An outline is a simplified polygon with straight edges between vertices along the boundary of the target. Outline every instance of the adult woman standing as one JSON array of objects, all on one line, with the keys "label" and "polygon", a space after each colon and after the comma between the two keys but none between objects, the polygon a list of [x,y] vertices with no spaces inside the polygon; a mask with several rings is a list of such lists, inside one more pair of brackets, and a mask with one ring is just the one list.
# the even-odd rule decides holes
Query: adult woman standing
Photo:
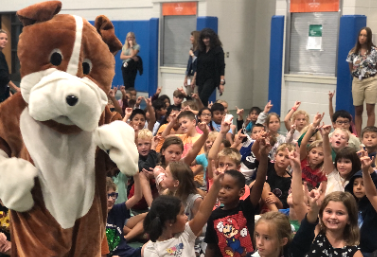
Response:
[{"label": "adult woman standing", "polygon": [[207,103],[210,96],[217,86],[219,89],[220,95],[224,92],[225,78],[224,76],[225,72],[224,53],[222,48],[222,44],[217,35],[212,29],[204,28],[200,33],[198,44],[199,48],[197,59],[197,70],[194,76],[194,80],[198,86],[198,92],[201,100],[203,104]]},{"label": "adult woman standing", "polygon": [[184,81],[184,87],[185,85],[187,95],[191,95],[195,90],[196,85],[192,83],[196,81],[192,80],[196,70],[197,51],[198,47],[198,41],[200,32],[198,31],[192,31],[191,34],[190,39],[192,46],[192,47],[189,52],[189,57],[187,65],[185,78]]},{"label": "adult woman standing", "polygon": [[130,88],[130,87],[134,88],[134,85],[138,67],[138,63],[139,59],[137,55],[139,53],[140,47],[136,42],[135,34],[133,32],[129,32],[126,37],[125,43],[122,49],[122,50],[120,58],[123,62],[122,65],[122,73],[124,85],[126,89]]},{"label": "adult woman standing", "polygon": [[357,42],[354,48],[350,51],[346,60],[349,64],[350,71],[353,77],[352,88],[353,103],[355,107],[355,122],[357,134],[361,135],[363,104],[365,99],[368,119],[367,122],[367,126],[374,126],[375,122],[375,104],[377,100],[377,76],[376,78],[377,71],[376,67],[377,61],[377,50],[372,41],[372,32],[369,27],[365,27],[360,30]]}]

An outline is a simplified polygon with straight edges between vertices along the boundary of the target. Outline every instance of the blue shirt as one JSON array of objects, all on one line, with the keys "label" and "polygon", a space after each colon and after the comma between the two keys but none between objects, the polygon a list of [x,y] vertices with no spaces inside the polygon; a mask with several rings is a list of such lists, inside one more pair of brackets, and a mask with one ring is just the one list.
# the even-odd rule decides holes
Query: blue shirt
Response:
[{"label": "blue shirt", "polygon": [[125,204],[125,202],[114,205],[112,209],[109,211],[107,220],[106,229],[106,234],[108,242],[110,253],[113,255],[119,255],[120,257],[133,256],[141,256],[141,249],[136,249],[129,246],[124,238],[123,228],[125,224],[126,219],[130,218],[130,213]]},{"label": "blue shirt", "polygon": [[[219,132],[221,127],[221,124],[218,124],[213,121],[211,121],[212,126],[215,131]],[[231,129],[227,132],[233,134],[232,129]]]},{"label": "blue shirt", "polygon": [[204,153],[205,154],[201,154],[196,157],[196,160],[197,164],[201,165],[203,166],[204,174],[204,181],[206,181],[206,171],[208,164],[208,160],[206,154]]}]

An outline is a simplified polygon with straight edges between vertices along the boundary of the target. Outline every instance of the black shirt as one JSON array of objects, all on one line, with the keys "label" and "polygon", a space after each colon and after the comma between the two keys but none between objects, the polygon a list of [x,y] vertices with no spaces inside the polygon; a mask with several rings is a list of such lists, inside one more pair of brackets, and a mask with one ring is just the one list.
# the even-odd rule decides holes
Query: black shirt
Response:
[{"label": "black shirt", "polygon": [[9,72],[8,65],[5,58],[5,57],[1,50],[0,53],[0,95],[4,94],[6,92],[7,86],[10,80],[9,76]]},{"label": "black shirt", "polygon": [[220,83],[220,76],[225,75],[225,70],[224,53],[222,48],[219,46],[209,50],[208,52],[204,51],[199,51],[197,59],[197,78],[196,76],[197,85],[200,86],[208,79],[213,79],[218,87]]},{"label": "black shirt", "polygon": [[227,252],[232,252],[235,256],[237,251],[242,257],[245,253],[253,252],[253,245],[252,241],[255,223],[254,222],[254,217],[256,209],[252,204],[249,198],[245,200],[240,200],[238,205],[235,209],[225,210],[221,207],[220,207],[213,211],[207,223],[207,228],[205,238],[206,243],[215,245],[215,256],[221,256],[228,257]]},{"label": "black shirt", "polygon": [[276,195],[283,204],[283,209],[289,208],[287,201],[288,194],[291,184],[291,179],[292,179],[291,175],[287,172],[288,176],[290,177],[282,177],[278,175],[277,175],[274,167],[274,163],[269,162],[267,174],[267,178],[266,182],[269,183],[272,192]]}]

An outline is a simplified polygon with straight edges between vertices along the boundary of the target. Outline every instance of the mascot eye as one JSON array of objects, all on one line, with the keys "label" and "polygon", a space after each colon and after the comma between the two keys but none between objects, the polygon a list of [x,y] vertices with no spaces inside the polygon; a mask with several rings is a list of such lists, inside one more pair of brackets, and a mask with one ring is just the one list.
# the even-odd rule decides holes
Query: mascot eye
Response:
[{"label": "mascot eye", "polygon": [[62,55],[61,51],[58,49],[54,49],[51,54],[50,57],[50,63],[55,66],[59,66],[61,63],[63,58]]},{"label": "mascot eye", "polygon": [[82,61],[83,74],[88,75],[90,72],[92,68],[92,62],[88,59],[84,59],[83,63]]}]

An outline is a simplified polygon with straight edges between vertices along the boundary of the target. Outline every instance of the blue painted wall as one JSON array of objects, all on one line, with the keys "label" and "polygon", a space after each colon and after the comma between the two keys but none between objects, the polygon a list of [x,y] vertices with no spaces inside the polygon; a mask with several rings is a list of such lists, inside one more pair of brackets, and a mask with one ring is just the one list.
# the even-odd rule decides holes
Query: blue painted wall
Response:
[{"label": "blue painted wall", "polygon": [[271,22],[270,52],[269,75],[269,92],[268,97],[272,102],[273,106],[271,111],[280,114],[281,110],[281,96],[282,74],[283,61],[284,29],[284,16],[273,16]]},{"label": "blue painted wall", "polygon": [[[136,91],[147,92],[151,95],[155,94],[158,82],[158,44],[159,22],[159,18],[153,18],[149,20],[131,21],[112,21],[114,26],[116,37],[124,44],[127,33],[131,31],[135,33],[137,43],[140,45],[140,50],[139,55],[142,59],[143,63],[144,72],[141,77],[138,72],[135,83]],[[115,75],[112,85],[116,86],[119,85],[123,85],[123,81],[121,69],[122,62],[120,59],[120,50],[115,57],[116,63]],[[90,23],[94,25],[94,22]]]},{"label": "blue painted wall", "polygon": [[360,29],[366,26],[367,17],[363,15],[345,15],[340,18],[339,41],[337,67],[337,79],[336,102],[336,110],[345,110],[349,112],[354,116],[354,109],[352,95],[352,80],[353,78],[349,70],[349,65],[346,61],[347,56],[349,52],[354,46],[356,42],[358,35]]},{"label": "blue painted wall", "polygon": [[[204,16],[206,17],[198,17],[197,20],[197,26],[196,30],[200,31],[201,30],[205,28],[210,28],[216,32],[217,34],[218,32],[218,18],[216,17]],[[211,101],[215,102],[216,100],[216,94],[217,88],[212,94],[209,99],[209,101]],[[229,88],[227,89],[225,85],[225,90],[230,90]],[[226,68],[225,70],[225,79],[226,77]],[[208,104],[206,103],[202,103],[206,106]]]}]

